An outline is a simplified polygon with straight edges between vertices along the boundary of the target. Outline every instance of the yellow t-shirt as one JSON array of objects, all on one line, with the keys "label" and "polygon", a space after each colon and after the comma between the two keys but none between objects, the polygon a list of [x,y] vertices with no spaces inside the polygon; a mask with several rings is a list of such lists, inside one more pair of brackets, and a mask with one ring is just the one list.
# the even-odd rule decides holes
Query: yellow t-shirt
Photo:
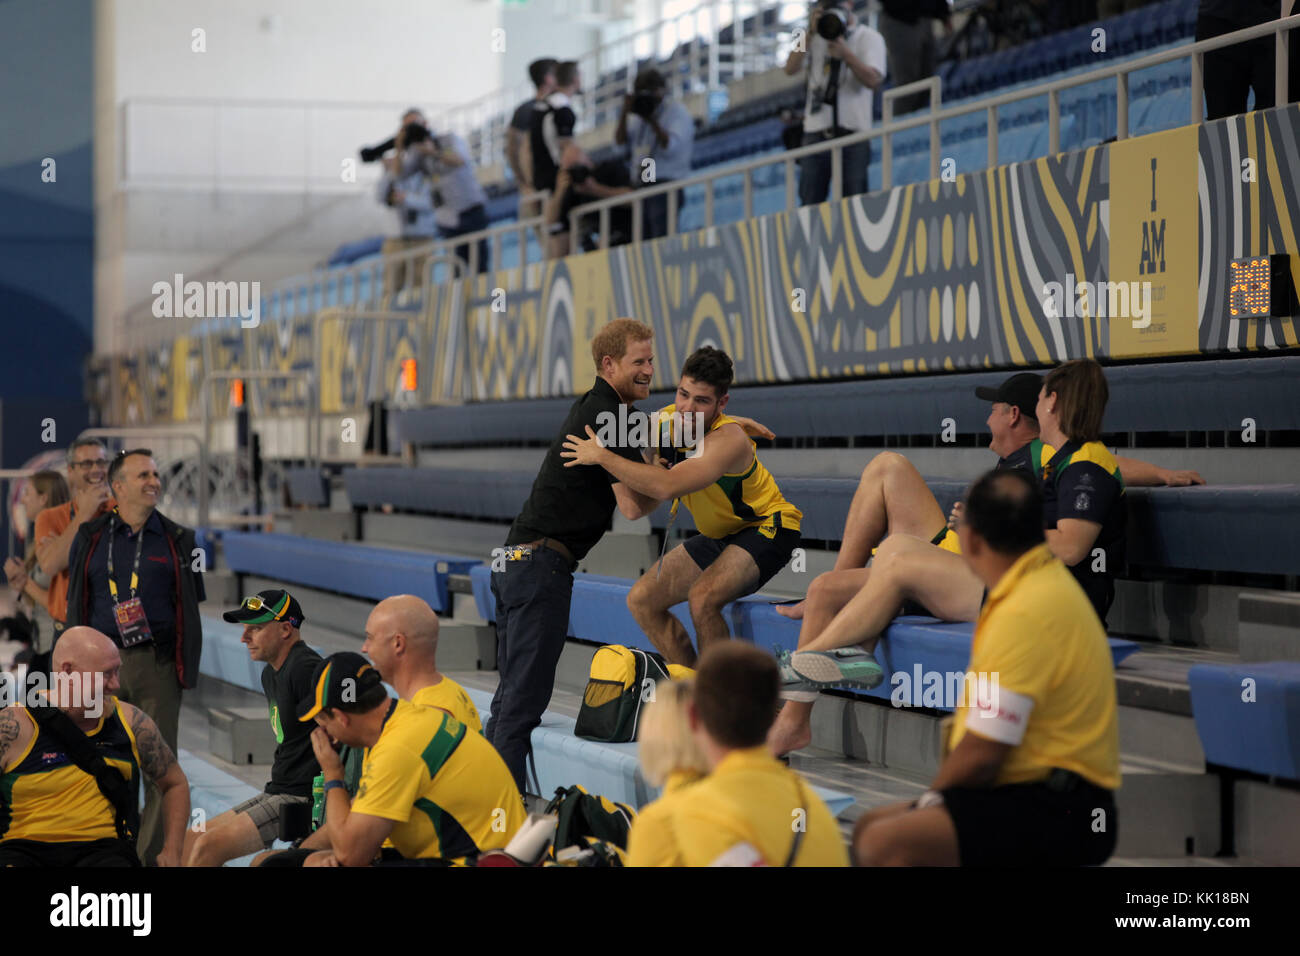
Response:
[{"label": "yellow t-shirt", "polygon": [[693,784],[702,778],[699,774],[686,771],[673,771],[666,780],[661,797],[639,810],[629,832],[626,865],[630,867],[669,867],[685,865],[673,822],[673,812],[689,795]]},{"label": "yellow t-shirt", "polygon": [[[755,453],[752,463],[744,472],[722,475],[707,487],[681,497],[681,501],[688,508],[699,532],[711,538],[723,538],[749,527],[758,527],[761,533],[770,538],[780,529],[799,531],[802,512],[784,498],[773,476],[762,464]],[[679,420],[674,419],[675,405],[669,405],[659,411],[660,429],[677,426]],[[736,421],[725,414],[719,414],[709,428],[709,432]],[[674,450],[680,455],[694,450],[694,445],[686,448],[676,446],[674,441]],[[751,448],[756,447],[750,439]]]},{"label": "yellow t-shirt", "polygon": [[1076,772],[1100,787],[1118,789],[1120,782],[1117,697],[1113,663],[1106,635],[1084,591],[1062,562],[1043,543],[1020,557],[992,589],[976,624],[969,668],[977,676],[978,700],[955,711],[948,749],[955,748],[966,732],[1013,745],[996,779],[996,786],[1044,779],[1053,767]]},{"label": "yellow t-shirt", "polygon": [[456,859],[481,851],[504,848],[526,818],[522,798],[506,765],[493,746],[459,720],[441,711],[398,699],[386,720],[380,738],[368,753],[351,811],[395,821],[390,840],[402,857]]},{"label": "yellow t-shirt", "polygon": [[411,702],[420,706],[440,708],[447,711],[459,721],[469,726],[471,730],[481,735],[483,731],[481,720],[474,704],[462,686],[450,678],[444,675],[441,681],[436,684],[423,687],[412,696]]},{"label": "yellow t-shirt", "polygon": [[748,865],[784,866],[794,844],[796,828],[803,827],[803,836],[793,866],[802,867],[849,866],[847,849],[834,815],[806,782],[770,755],[765,746],[731,751],[709,775],[686,788],[671,813],[683,866]]}]

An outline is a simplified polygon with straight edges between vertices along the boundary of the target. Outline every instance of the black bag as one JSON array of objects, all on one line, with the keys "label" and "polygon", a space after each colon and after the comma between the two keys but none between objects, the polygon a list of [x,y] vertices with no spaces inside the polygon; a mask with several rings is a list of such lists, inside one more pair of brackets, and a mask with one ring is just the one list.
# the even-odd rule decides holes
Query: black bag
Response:
[{"label": "black bag", "polygon": [[39,728],[48,732],[61,744],[69,757],[77,767],[93,777],[101,792],[114,808],[117,837],[129,851],[128,857],[140,866],[136,845],[140,824],[137,791],[96,751],[92,742],[61,709],[47,705],[27,708]]},{"label": "black bag", "polygon": [[590,794],[580,784],[566,788],[557,788],[555,795],[544,809],[543,814],[557,814],[557,824],[551,851],[553,858],[562,851],[574,847],[590,852],[591,860],[581,865],[622,866],[629,832],[637,811],[632,808],[604,797]]},{"label": "black bag", "polygon": [[658,681],[670,679],[668,667],[662,655],[620,645],[604,645],[597,650],[592,661],[589,679],[575,725],[575,736],[603,742],[629,742],[636,740],[640,715],[644,704],[653,698],[654,688]]}]

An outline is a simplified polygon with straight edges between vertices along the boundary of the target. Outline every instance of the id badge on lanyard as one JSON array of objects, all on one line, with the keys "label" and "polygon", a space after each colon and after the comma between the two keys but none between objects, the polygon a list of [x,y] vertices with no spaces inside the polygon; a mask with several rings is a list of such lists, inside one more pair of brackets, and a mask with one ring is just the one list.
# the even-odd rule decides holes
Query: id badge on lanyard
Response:
[{"label": "id badge on lanyard", "polygon": [[114,616],[122,648],[129,648],[152,641],[152,634],[140,598],[136,595],[144,532],[143,526],[138,533],[130,582],[130,596],[125,600],[119,600],[119,591],[114,575],[114,562],[113,558],[115,539],[116,515],[109,527],[108,556],[108,583],[113,602]]}]

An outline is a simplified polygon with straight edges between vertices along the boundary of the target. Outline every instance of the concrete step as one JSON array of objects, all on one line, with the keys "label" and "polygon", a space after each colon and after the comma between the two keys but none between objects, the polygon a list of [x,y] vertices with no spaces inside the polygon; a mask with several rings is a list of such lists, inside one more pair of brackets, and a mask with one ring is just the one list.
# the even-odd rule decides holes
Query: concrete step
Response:
[{"label": "concrete step", "polygon": [[1262,865],[1281,866],[1300,866],[1300,790],[1293,785],[1285,787],[1263,781],[1235,781],[1233,788],[1235,847],[1238,860]]},{"label": "concrete step", "polygon": [[1300,660],[1300,594],[1276,592],[1242,593],[1239,600],[1239,650],[1241,661],[1253,661]]}]

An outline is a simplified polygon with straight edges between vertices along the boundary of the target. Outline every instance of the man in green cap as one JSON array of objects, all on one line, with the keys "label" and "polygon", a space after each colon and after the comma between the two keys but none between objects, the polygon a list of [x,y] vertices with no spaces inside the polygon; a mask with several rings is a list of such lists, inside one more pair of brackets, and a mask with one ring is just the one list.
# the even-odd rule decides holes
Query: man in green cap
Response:
[{"label": "man in green cap", "polygon": [[280,818],[285,813],[301,813],[304,826],[309,820],[313,779],[321,772],[311,744],[311,727],[296,720],[300,705],[312,695],[312,677],[321,657],[301,640],[300,627],[305,617],[296,599],[283,589],[270,589],[245,599],[239,608],[222,614],[225,621],[244,625],[242,643],[248,646],[251,660],[265,662],[261,680],[277,742],[270,781],[262,793],[217,816],[197,832],[193,826],[187,830],[183,857],[187,866],[221,866],[224,862],[270,847],[280,833]]}]

